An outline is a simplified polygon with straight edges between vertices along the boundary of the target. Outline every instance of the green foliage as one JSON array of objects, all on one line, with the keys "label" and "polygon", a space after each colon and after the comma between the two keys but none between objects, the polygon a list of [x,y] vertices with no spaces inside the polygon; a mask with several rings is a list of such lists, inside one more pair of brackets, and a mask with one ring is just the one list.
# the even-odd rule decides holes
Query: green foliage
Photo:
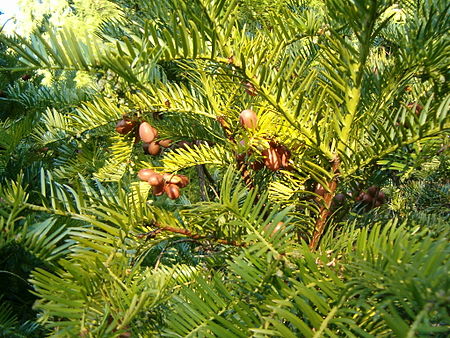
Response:
[{"label": "green foliage", "polygon": [[[446,336],[448,332],[448,244],[449,200],[448,163],[449,98],[447,85],[449,52],[447,34],[449,7],[443,0],[398,2],[385,0],[269,1],[213,0],[117,1],[104,8],[117,14],[108,21],[94,17],[90,28],[51,25],[52,19],[28,36],[0,36],[5,60],[0,84],[6,88],[0,109],[0,202],[0,242],[2,281],[15,286],[14,292],[1,291],[9,305],[0,310],[0,327],[6,334],[47,331],[53,336],[123,337],[128,336],[212,336],[227,337]],[[177,200],[152,194],[148,182],[136,182],[137,170],[149,167],[161,173],[189,175],[190,182]],[[158,130],[158,140],[171,139],[173,143],[156,155],[144,155],[138,140],[138,124],[145,120]],[[287,158],[281,169],[271,168],[263,154],[269,149],[284,151]],[[256,111],[258,128],[247,129],[239,123],[239,113],[246,108]],[[117,133],[114,126],[122,117],[136,124],[127,135]],[[29,296],[23,308],[34,309],[29,318],[21,318],[16,294]],[[90,16],[83,0],[70,4],[80,10],[80,17]],[[30,80],[17,80],[11,71],[32,73]],[[374,187],[381,201],[377,206],[369,192]]]}]

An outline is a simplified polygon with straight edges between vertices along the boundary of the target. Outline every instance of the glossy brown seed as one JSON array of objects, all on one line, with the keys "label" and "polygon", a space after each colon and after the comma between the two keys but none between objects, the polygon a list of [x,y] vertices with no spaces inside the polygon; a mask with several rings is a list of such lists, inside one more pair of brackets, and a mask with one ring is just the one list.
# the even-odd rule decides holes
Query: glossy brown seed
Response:
[{"label": "glossy brown seed", "polygon": [[119,121],[118,122],[116,125],[116,132],[123,135],[127,134],[133,129],[134,125],[134,123],[133,122],[128,120],[123,119]]},{"label": "glossy brown seed", "polygon": [[148,150],[149,154],[153,155],[157,155],[159,154],[161,149],[160,145],[155,142],[151,142],[148,147]]},{"label": "glossy brown seed", "polygon": [[139,129],[139,135],[140,137],[143,142],[150,143],[154,141],[154,140],[157,136],[157,130],[148,123],[146,122],[144,122],[140,124]]},{"label": "glossy brown seed", "polygon": [[22,76],[21,79],[25,81],[27,81],[31,79],[31,75],[30,74],[26,74]]},{"label": "glossy brown seed", "polygon": [[158,173],[154,173],[149,177],[148,182],[149,184],[153,186],[159,186],[163,184],[164,184],[164,180],[162,175]]},{"label": "glossy brown seed", "polygon": [[180,192],[179,187],[175,184],[168,184],[164,186],[164,190],[168,197],[173,200],[174,199],[176,199],[180,197]]},{"label": "glossy brown seed", "polygon": [[139,169],[138,175],[139,179],[143,181],[148,181],[149,177],[155,173],[153,170],[149,169],[141,169],[140,171]]},{"label": "glossy brown seed", "polygon": [[180,176],[172,174],[165,173],[163,176],[164,179],[166,183],[171,184],[180,184],[182,181],[180,177]]},{"label": "glossy brown seed", "polygon": [[262,153],[264,163],[267,168],[273,171],[276,171],[280,169],[280,162],[277,151],[273,148],[265,149]]},{"label": "glossy brown seed", "polygon": [[152,191],[153,195],[157,196],[161,196],[164,193],[165,189],[164,191],[165,186],[164,181],[162,184],[158,185],[152,187]]},{"label": "glossy brown seed", "polygon": [[240,114],[240,123],[243,127],[251,129],[253,129],[257,127],[257,116],[255,112],[251,110],[247,109],[248,110],[243,110]]},{"label": "glossy brown seed", "polygon": [[166,139],[158,141],[158,144],[163,147],[166,148],[170,147],[170,146],[172,142],[173,141],[169,139]]},{"label": "glossy brown seed", "polygon": [[361,201],[363,198],[365,194],[364,192],[360,192],[356,198],[356,201]]},{"label": "glossy brown seed", "polygon": [[182,188],[186,187],[189,183],[190,181],[188,177],[184,175],[179,175],[177,176],[181,179],[180,183],[176,184],[181,188]]}]

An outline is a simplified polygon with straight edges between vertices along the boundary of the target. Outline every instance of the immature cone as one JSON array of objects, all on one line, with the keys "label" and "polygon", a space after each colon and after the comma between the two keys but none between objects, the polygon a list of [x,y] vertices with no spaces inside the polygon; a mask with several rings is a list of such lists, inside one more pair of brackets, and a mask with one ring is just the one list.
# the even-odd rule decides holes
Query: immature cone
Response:
[{"label": "immature cone", "polygon": [[168,197],[173,200],[176,199],[180,197],[180,193],[179,188],[176,184],[168,184],[164,186],[164,190]]},{"label": "immature cone", "polygon": [[139,179],[143,181],[148,181],[151,175],[155,174],[155,172],[153,170],[149,169],[141,169],[140,171],[139,169],[138,175]]},{"label": "immature cone", "polygon": [[143,142],[150,143],[154,141],[158,134],[156,129],[146,122],[142,122],[139,127],[139,136]]},{"label": "immature cone", "polygon": [[132,121],[124,119],[121,119],[116,125],[115,131],[123,135],[127,134],[133,129],[134,125],[134,124]]},{"label": "immature cone", "polygon": [[244,127],[250,129],[255,129],[257,126],[257,116],[255,112],[251,110],[247,109],[248,110],[243,110],[240,114],[240,124]]},{"label": "immature cone", "polygon": [[157,155],[159,154],[161,149],[160,145],[155,142],[151,142],[148,147],[148,153],[151,155]]}]

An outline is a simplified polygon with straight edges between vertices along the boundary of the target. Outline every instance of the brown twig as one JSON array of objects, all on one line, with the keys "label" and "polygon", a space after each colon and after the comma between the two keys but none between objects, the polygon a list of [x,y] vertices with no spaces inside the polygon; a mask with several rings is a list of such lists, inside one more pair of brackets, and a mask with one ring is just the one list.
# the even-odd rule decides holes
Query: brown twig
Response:
[{"label": "brown twig", "polygon": [[159,233],[163,231],[180,234],[188,237],[195,240],[210,240],[220,244],[229,245],[240,247],[244,247],[248,244],[235,241],[231,241],[223,239],[214,238],[214,237],[197,234],[191,232],[190,230],[179,228],[167,226],[163,226],[156,222],[151,225],[156,228],[156,229],[147,233],[140,234],[136,237],[141,238],[148,236],[152,236],[150,237],[153,238]]},{"label": "brown twig", "polygon": [[337,186],[337,177],[339,173],[340,162],[338,157],[333,160],[332,168],[334,176],[330,182],[328,182],[328,191],[326,191],[323,197],[323,202],[319,212],[319,216],[316,221],[314,233],[310,243],[309,242],[309,246],[312,250],[316,249],[318,244],[325,229],[327,219],[331,214],[331,204],[334,197]]}]

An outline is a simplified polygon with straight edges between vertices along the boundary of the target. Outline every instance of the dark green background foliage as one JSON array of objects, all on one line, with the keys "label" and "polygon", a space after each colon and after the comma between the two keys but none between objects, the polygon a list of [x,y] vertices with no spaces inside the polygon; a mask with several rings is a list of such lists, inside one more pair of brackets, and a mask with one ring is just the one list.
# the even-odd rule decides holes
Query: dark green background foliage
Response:
[{"label": "dark green background foliage", "polygon": [[[151,336],[190,337],[446,337],[449,333],[449,256],[448,233],[450,217],[449,94],[449,6],[447,1],[332,0],[316,1],[198,0],[68,1],[65,14],[48,13],[34,23],[32,33],[0,36],[0,337],[147,337]],[[139,170],[147,168],[163,173],[188,175],[190,182],[177,199],[153,195],[149,184],[136,178]],[[173,143],[156,156],[145,154],[136,131],[144,120],[159,130],[158,140],[171,139]],[[239,121],[240,112],[250,108],[257,114],[257,128],[245,128]],[[116,123],[124,117],[137,123],[132,131],[124,135],[115,131]],[[289,155],[279,169],[263,155],[272,150]]]}]

